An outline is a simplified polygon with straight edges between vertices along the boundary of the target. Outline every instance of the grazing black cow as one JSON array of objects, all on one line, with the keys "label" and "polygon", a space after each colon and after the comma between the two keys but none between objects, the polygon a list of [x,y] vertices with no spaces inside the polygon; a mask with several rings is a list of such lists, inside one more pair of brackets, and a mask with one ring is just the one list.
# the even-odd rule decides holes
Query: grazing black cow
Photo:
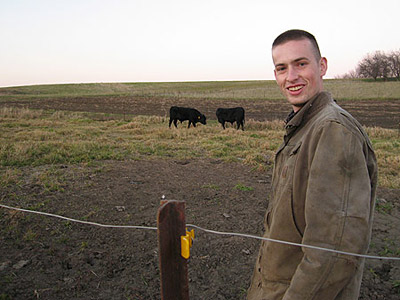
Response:
[{"label": "grazing black cow", "polygon": [[169,127],[171,127],[171,123],[174,122],[175,127],[177,128],[177,123],[178,119],[181,123],[186,120],[189,120],[188,129],[192,123],[194,127],[196,127],[196,123],[199,122],[205,125],[206,125],[206,116],[202,114],[197,110],[193,108],[180,107],[176,106],[172,106],[170,109],[170,114]]},{"label": "grazing black cow", "polygon": [[225,129],[225,122],[229,122],[232,124],[236,121],[237,127],[238,130],[242,125],[242,130],[244,130],[245,114],[245,110],[241,107],[236,107],[234,108],[218,108],[216,112],[216,115],[219,123],[221,123],[223,128]]}]

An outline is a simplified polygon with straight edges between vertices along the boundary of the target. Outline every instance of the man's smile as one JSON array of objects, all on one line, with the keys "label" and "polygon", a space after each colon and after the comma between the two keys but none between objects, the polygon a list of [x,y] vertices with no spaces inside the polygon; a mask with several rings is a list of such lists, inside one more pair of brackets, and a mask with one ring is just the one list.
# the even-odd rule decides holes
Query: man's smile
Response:
[{"label": "man's smile", "polygon": [[288,93],[295,94],[299,94],[304,87],[306,85],[295,85],[293,86],[286,87],[288,88],[286,89],[290,92]]}]

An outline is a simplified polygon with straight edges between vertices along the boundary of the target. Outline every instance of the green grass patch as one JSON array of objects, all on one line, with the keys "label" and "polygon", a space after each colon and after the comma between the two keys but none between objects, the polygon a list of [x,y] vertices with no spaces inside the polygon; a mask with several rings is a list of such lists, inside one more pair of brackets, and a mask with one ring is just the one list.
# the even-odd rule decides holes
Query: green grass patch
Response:
[{"label": "green grass patch", "polygon": [[396,293],[400,295],[400,280],[393,280],[392,282],[392,286],[393,288],[396,292]]},{"label": "green grass patch", "polygon": [[376,211],[380,212],[381,213],[390,214],[392,211],[394,207],[392,203],[390,202],[385,201],[387,200],[377,198],[376,201],[376,208],[375,206]]},{"label": "green grass patch", "polygon": [[203,185],[202,188],[215,190],[219,190],[220,188],[220,186],[213,184],[206,184],[208,185]]},{"label": "green grass patch", "polygon": [[236,189],[242,191],[250,191],[254,190],[254,188],[247,186],[246,186],[241,183],[239,183],[235,185],[234,189]]}]

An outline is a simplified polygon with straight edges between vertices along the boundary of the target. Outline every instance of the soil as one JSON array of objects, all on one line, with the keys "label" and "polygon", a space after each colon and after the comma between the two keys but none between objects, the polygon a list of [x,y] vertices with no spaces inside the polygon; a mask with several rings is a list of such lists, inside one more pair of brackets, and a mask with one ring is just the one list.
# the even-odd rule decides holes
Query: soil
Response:
[{"label": "soil", "polygon": [[[213,230],[263,235],[263,220],[270,192],[271,168],[261,171],[239,163],[229,163],[213,159],[195,159],[191,160],[164,160],[110,161],[93,164],[28,167],[21,169],[23,183],[8,186],[0,190],[1,203],[104,224],[125,225],[156,226],[156,217],[161,198],[186,201],[186,222]],[[0,208],[0,299],[160,299],[160,280],[158,260],[157,231],[152,229],[135,229],[105,228]],[[190,299],[245,299],[260,242],[256,239],[213,234],[195,230],[196,235],[188,264]],[[220,103],[212,101],[174,100],[158,99],[157,103],[145,98],[82,99],[78,98],[67,101],[55,100],[16,102],[11,105],[38,108],[167,116],[170,104],[196,107],[211,118]],[[369,255],[400,256],[400,190],[379,188],[372,238]],[[400,261],[367,259],[365,267],[360,299],[400,299]],[[347,101],[342,104],[365,125],[398,128],[400,101],[352,102]],[[285,117],[290,108],[285,104],[266,101],[230,101],[226,106],[240,105],[246,108],[246,117],[258,120],[271,120]],[[37,177],[51,168],[63,179],[55,190],[38,183]]]},{"label": "soil", "polygon": [[[218,100],[208,99],[200,100],[196,99],[174,98],[164,98],[140,96],[126,96],[124,97],[95,97],[85,98],[79,97],[64,99],[66,98],[37,98],[33,100],[25,100],[0,102],[0,107],[7,106],[24,107],[38,109],[47,109],[77,111],[109,113],[132,115],[147,115],[168,116],[170,107],[174,105],[180,106],[193,107],[206,115],[207,119],[216,119],[215,112],[218,107],[230,107],[243,106],[246,112],[246,119],[252,119],[258,121],[270,121],[278,119],[284,119],[290,110],[290,105],[284,101],[264,100]],[[360,123],[367,126],[400,129],[400,100],[364,100],[350,101],[352,100],[341,101],[338,98],[337,103],[352,114]]]}]

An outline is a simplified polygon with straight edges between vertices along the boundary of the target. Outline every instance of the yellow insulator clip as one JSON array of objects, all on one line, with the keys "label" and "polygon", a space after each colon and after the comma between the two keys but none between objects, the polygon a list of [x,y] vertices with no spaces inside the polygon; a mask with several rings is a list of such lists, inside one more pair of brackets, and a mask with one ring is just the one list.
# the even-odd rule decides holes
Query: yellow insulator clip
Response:
[{"label": "yellow insulator clip", "polygon": [[181,236],[181,255],[186,259],[188,259],[190,256],[190,249],[192,246],[193,240],[195,236],[193,228],[190,232],[186,228],[186,234],[185,236]]}]

